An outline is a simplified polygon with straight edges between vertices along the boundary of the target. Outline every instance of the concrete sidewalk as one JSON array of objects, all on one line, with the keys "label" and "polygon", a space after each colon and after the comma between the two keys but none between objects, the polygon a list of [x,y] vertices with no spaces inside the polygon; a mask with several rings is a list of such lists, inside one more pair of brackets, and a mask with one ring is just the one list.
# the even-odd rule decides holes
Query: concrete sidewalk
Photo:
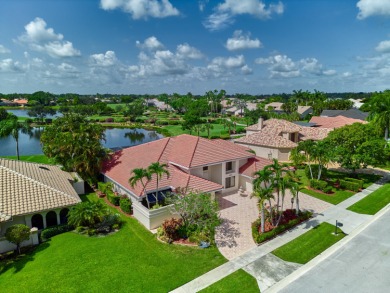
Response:
[{"label": "concrete sidewalk", "polygon": [[[243,269],[252,274],[257,280],[260,288],[262,292],[273,286],[277,282],[281,281],[279,277],[275,277],[271,269],[268,274],[264,271],[259,274],[254,272],[255,268],[267,263],[269,267],[272,267],[272,260],[280,264],[279,259],[275,260],[272,256],[268,256],[272,251],[296,238],[323,222],[327,222],[334,225],[336,220],[343,224],[342,230],[349,234],[355,231],[361,231],[362,227],[366,227],[367,223],[371,222],[374,216],[365,215],[359,214],[346,210],[347,207],[365,197],[369,194],[381,187],[383,183],[389,181],[390,176],[388,175],[361,192],[360,192],[336,206],[332,206],[322,213],[290,230],[263,244],[254,248],[243,254],[197,278],[170,292],[197,292],[207,287],[238,270]],[[292,273],[294,267],[287,264],[282,266],[288,268],[284,271],[289,274],[282,274],[283,278]],[[296,270],[300,266],[296,266]],[[263,264],[261,260],[263,257]]]}]

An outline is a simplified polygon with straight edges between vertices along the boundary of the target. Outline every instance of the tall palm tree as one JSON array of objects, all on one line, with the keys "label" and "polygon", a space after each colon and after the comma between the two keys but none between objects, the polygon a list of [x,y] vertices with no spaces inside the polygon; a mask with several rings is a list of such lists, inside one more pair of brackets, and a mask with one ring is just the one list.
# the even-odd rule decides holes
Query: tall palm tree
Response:
[{"label": "tall palm tree", "polygon": [[298,182],[292,182],[290,188],[290,189],[293,199],[295,199],[296,203],[296,215],[298,216],[300,211],[299,204],[299,192],[304,189]]},{"label": "tall palm tree", "polygon": [[10,116],[6,119],[1,121],[0,124],[0,137],[6,137],[10,135],[13,137],[16,143],[16,150],[17,160],[19,160],[20,159],[19,154],[19,132],[21,132],[27,134],[31,137],[32,133],[32,129],[30,125],[26,122],[20,123],[18,122],[18,118],[14,115],[8,115]]},{"label": "tall palm tree", "polygon": [[258,186],[254,186],[254,190],[251,196],[252,197],[254,196],[258,198],[258,204],[260,209],[261,215],[261,232],[264,233],[265,227],[265,209],[264,204],[267,200],[271,200],[273,196],[273,189],[271,186],[267,187],[263,187],[256,185]]},{"label": "tall palm tree", "polygon": [[[273,195],[272,176],[272,172],[268,169],[264,169],[256,172],[254,174],[255,179],[253,181],[253,196],[259,197],[259,204],[262,209],[264,205],[263,199],[261,201],[260,198],[266,198],[264,200],[268,200],[269,204],[269,212],[271,220],[271,224],[273,221],[272,210],[272,206],[271,199],[275,198],[274,197]],[[266,194],[266,190],[270,190],[270,194]],[[264,218],[263,215],[264,210],[261,210],[262,214],[262,218]]]},{"label": "tall palm tree", "polygon": [[[146,196],[146,198],[148,209],[150,209],[150,205],[148,197],[146,193],[146,183],[150,180],[152,176],[148,169],[142,168],[136,168],[131,171],[131,174],[135,174],[133,176],[129,178],[129,184],[134,188],[135,185],[140,181],[143,187],[143,192]],[[144,182],[144,179],[146,179],[146,182]]]},{"label": "tall palm tree", "polygon": [[369,119],[374,121],[380,125],[385,129],[385,133],[384,137],[386,141],[389,139],[390,117],[390,90],[387,90],[383,92],[378,94],[377,94],[373,97],[372,98],[370,102],[371,108]]},{"label": "tall palm tree", "polygon": [[156,162],[149,165],[148,170],[148,171],[151,175],[155,174],[156,176],[156,203],[158,204],[159,183],[159,181],[165,173],[169,178],[170,174],[167,168],[168,166],[168,165],[164,163],[162,165],[160,162]]}]

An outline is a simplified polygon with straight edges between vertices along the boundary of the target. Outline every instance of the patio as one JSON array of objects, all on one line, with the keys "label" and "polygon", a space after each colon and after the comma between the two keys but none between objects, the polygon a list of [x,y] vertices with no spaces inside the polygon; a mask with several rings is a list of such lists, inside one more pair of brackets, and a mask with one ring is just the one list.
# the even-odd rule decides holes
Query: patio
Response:
[{"label": "patio", "polygon": [[[242,196],[236,191],[217,196],[220,207],[220,215],[223,221],[223,222],[217,229],[215,238],[217,246],[223,256],[230,260],[241,255],[256,246],[256,245],[252,238],[251,225],[259,216],[259,212],[256,198],[251,198],[250,195]],[[320,213],[333,205],[302,193],[299,194],[300,205],[300,209],[311,210],[315,215]],[[288,191],[285,197],[284,205],[284,209],[288,209],[291,208],[291,193]]]}]

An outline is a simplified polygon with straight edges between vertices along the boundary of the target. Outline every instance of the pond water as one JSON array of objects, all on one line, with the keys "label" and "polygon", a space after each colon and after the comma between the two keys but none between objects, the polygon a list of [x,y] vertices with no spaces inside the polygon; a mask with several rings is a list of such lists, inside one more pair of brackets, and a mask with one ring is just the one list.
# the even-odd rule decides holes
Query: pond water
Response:
[{"label": "pond water", "polygon": [[[7,110],[7,112],[12,113],[16,116],[19,117],[30,117],[28,114],[27,115],[28,110],[22,109],[9,109],[11,110]],[[60,117],[62,117],[62,113],[58,112],[54,115],[48,115],[44,118],[51,118],[49,119]],[[34,117],[31,117],[33,120]]]},{"label": "pond water", "polygon": [[[150,142],[164,137],[155,131],[150,131],[143,129],[115,128],[107,128],[105,131],[106,141],[102,143],[104,147],[114,149],[114,150],[149,142]],[[40,137],[44,129],[45,128],[33,128],[33,134],[30,138],[27,134],[19,133],[19,155],[25,155],[42,154],[42,148],[40,144]],[[12,156],[16,155],[16,144],[14,138],[10,136],[5,138],[0,139],[0,156]]]}]

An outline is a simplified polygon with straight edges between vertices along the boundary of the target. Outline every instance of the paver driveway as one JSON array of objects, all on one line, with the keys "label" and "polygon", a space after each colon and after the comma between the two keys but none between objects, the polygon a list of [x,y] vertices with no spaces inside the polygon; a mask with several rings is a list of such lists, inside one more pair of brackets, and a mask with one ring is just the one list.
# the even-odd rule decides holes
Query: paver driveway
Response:
[{"label": "paver driveway", "polygon": [[[259,216],[259,211],[257,205],[257,199],[249,196],[242,196],[237,192],[231,192],[219,196],[218,199],[220,207],[220,213],[223,223],[216,229],[216,244],[222,254],[229,260],[241,255],[256,246],[252,238],[251,225]],[[320,213],[332,205],[328,203],[307,195],[300,193],[299,197],[300,201],[300,209],[310,210],[316,214]],[[291,208],[291,196],[289,192],[287,192],[284,203],[284,209]]]}]

